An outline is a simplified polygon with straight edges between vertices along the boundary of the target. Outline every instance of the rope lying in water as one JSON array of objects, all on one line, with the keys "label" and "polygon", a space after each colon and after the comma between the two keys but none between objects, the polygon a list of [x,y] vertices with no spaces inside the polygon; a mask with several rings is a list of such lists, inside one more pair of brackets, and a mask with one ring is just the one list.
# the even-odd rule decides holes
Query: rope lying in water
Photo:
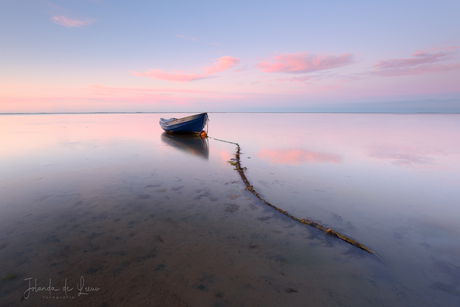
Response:
[{"label": "rope lying in water", "polygon": [[246,189],[253,193],[254,195],[267,205],[273,208],[287,216],[303,224],[311,226],[323,231],[325,234],[333,236],[338,238],[346,242],[370,253],[374,255],[374,252],[365,246],[350,238],[337,232],[318,223],[307,219],[300,219],[290,214],[284,210],[270,203],[260,196],[254,189],[246,177],[240,163],[240,147],[238,143],[213,138],[211,139],[237,145],[237,150],[235,154],[235,163],[236,169],[246,186]]}]

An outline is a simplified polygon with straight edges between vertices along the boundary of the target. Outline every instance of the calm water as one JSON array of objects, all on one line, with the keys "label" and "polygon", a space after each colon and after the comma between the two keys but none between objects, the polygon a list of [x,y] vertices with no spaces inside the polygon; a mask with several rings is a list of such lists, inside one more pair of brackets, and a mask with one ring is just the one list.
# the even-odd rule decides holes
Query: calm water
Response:
[{"label": "calm water", "polygon": [[308,226],[301,225],[268,207],[250,193],[229,161],[234,155],[237,146],[210,138],[205,140],[164,135],[158,124],[159,117],[183,116],[179,114],[137,114],[0,116],[0,277],[0,306],[400,306],[460,306],[460,141],[460,115],[292,114],[210,114],[210,137],[239,143],[242,151],[241,162],[252,185],[265,199],[298,217],[312,219],[357,240],[377,253],[372,255]]}]

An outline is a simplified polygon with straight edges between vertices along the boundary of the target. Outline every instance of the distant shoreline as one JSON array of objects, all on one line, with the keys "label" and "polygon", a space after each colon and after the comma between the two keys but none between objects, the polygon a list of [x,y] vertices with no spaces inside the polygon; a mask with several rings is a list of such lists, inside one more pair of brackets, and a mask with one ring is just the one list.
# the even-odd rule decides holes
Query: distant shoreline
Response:
[{"label": "distant shoreline", "polygon": [[[242,114],[240,113],[247,114],[399,114],[403,115],[418,114],[434,114],[453,115],[460,114],[460,112],[206,112],[211,114],[216,113],[226,114],[225,113],[231,114],[233,113]],[[0,117],[2,115],[91,115],[114,114],[164,114],[177,113],[182,114],[199,113],[203,113],[203,111],[189,112],[177,112],[171,111],[169,112],[16,112],[0,113]]]}]

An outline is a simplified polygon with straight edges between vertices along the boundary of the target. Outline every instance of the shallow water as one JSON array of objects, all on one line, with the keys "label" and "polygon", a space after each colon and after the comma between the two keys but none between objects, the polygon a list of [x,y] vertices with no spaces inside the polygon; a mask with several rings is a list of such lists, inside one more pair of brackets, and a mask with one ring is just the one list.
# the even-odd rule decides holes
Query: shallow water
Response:
[{"label": "shallow water", "polygon": [[[182,114],[32,115],[0,116],[0,277],[0,305],[23,306],[146,306],[458,306],[460,302],[460,218],[459,199],[460,175],[460,115],[321,114],[211,114],[208,140],[173,137],[164,134],[158,124],[159,117],[174,117]],[[242,148],[241,162],[254,189],[268,201],[298,217],[312,219],[354,239],[377,253],[372,255],[313,228],[298,223],[268,207],[250,193],[229,161],[234,157],[236,146],[215,139],[237,142]]]}]

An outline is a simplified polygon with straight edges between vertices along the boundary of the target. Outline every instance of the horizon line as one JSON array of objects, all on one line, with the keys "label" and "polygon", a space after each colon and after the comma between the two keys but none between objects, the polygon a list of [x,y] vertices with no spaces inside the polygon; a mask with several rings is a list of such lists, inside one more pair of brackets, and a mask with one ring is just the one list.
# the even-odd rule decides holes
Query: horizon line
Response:
[{"label": "horizon line", "polygon": [[97,111],[93,112],[85,111],[80,112],[0,112],[0,115],[68,115],[91,114],[152,114],[175,113],[291,113],[289,114],[297,113],[320,114],[460,114],[460,112],[406,112],[402,111],[398,112],[385,112],[353,111],[335,111],[337,112],[331,111],[216,111],[212,112],[192,111],[150,111],[146,112],[142,111],[125,111],[121,112],[111,111]]}]

